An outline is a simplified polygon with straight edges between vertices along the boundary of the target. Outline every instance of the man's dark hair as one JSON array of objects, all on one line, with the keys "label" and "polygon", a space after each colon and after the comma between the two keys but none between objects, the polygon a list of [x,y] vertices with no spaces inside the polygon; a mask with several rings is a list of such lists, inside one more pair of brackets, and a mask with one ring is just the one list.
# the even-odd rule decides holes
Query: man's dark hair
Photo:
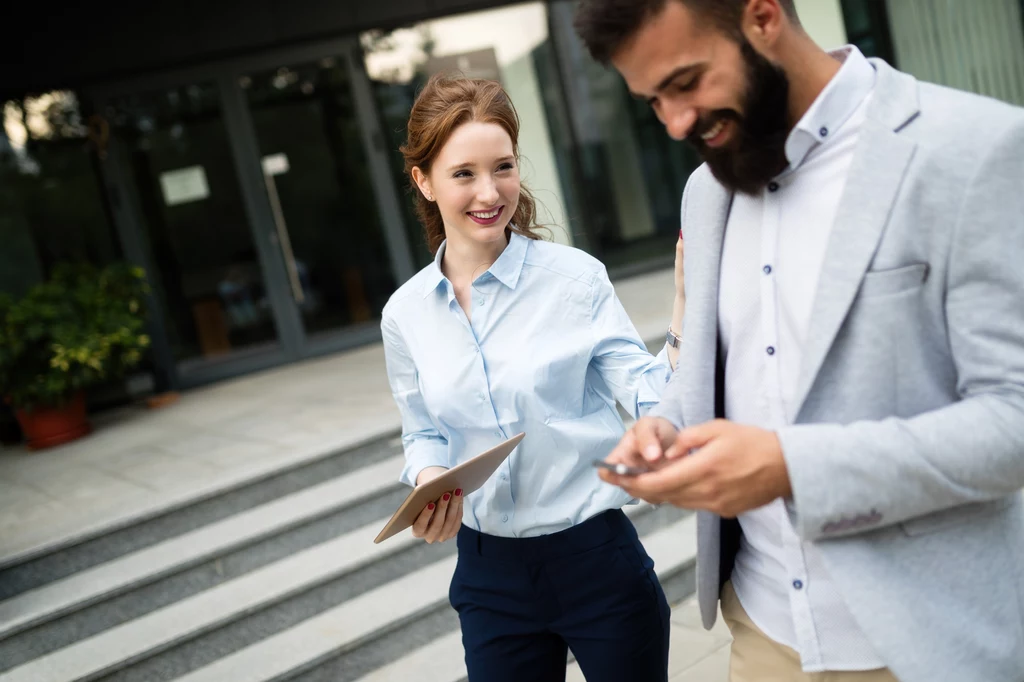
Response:
[{"label": "man's dark hair", "polygon": [[[581,0],[577,5],[574,22],[578,34],[595,60],[606,65],[617,50],[649,19],[661,11],[668,2],[680,2],[693,12],[711,21],[717,28],[738,41],[742,38],[740,24],[748,0]],[[793,0],[778,0],[792,21],[799,22]]]}]

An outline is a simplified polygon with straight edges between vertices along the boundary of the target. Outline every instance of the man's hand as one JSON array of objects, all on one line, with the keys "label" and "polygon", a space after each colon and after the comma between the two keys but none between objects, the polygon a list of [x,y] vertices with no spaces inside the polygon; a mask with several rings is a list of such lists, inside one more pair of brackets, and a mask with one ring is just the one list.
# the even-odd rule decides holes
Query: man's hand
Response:
[{"label": "man's hand", "polygon": [[[605,461],[612,463],[620,463],[629,466],[648,469],[662,464],[665,451],[675,442],[678,431],[672,423],[662,418],[644,417],[637,421],[631,429],[627,431],[619,443],[608,456]],[[612,483],[602,472],[602,477]]]},{"label": "man's hand", "polygon": [[[605,480],[621,487],[632,496],[657,504],[666,502],[682,508],[709,511],[728,518],[762,506],[778,498],[791,496],[792,490],[780,443],[774,432],[721,420],[682,430],[668,446],[661,440],[664,457],[656,462],[648,462],[652,472],[633,476],[620,476],[602,471],[600,475]],[[628,433],[607,460],[636,465],[639,460],[635,457],[627,461],[621,458],[628,451],[642,451],[630,446],[641,436]]]},{"label": "man's hand", "polygon": [[[461,488],[444,493],[437,501],[428,504],[417,518],[412,527],[412,533],[414,537],[423,539],[429,544],[436,542],[444,542],[456,536],[461,526],[463,514],[463,497]],[[443,467],[428,467],[419,473],[415,482],[419,485],[436,477],[448,470]]]}]

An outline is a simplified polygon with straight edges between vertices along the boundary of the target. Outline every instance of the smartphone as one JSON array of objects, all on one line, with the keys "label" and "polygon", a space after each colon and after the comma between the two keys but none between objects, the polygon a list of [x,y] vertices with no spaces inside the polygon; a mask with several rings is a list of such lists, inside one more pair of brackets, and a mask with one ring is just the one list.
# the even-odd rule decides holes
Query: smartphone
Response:
[{"label": "smartphone", "polygon": [[632,467],[620,463],[612,464],[599,460],[592,463],[596,467],[608,470],[618,475],[633,476],[650,472],[650,469],[637,467]]}]

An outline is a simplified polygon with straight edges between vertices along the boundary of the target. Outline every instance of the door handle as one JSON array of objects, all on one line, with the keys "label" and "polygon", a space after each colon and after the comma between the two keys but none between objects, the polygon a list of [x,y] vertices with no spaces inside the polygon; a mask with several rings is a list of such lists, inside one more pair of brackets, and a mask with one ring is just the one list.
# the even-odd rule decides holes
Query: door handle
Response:
[{"label": "door handle", "polygon": [[263,174],[274,220],[277,243],[284,259],[287,273],[293,298],[296,303],[301,305],[305,300],[303,288],[299,277],[289,233],[281,206],[274,176],[264,170]]}]

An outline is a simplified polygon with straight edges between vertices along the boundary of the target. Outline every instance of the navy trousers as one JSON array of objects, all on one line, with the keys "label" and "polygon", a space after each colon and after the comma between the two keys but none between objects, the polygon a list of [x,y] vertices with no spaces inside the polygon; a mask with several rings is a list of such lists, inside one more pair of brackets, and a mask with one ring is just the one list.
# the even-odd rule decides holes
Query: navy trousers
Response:
[{"label": "navy trousers", "polygon": [[463,526],[458,535],[458,561],[448,597],[459,615],[470,682],[565,682],[567,650],[572,651],[588,682],[667,682],[670,610],[650,559],[638,538],[635,528],[620,509],[603,513],[562,532],[534,538],[504,538],[483,534]]}]

